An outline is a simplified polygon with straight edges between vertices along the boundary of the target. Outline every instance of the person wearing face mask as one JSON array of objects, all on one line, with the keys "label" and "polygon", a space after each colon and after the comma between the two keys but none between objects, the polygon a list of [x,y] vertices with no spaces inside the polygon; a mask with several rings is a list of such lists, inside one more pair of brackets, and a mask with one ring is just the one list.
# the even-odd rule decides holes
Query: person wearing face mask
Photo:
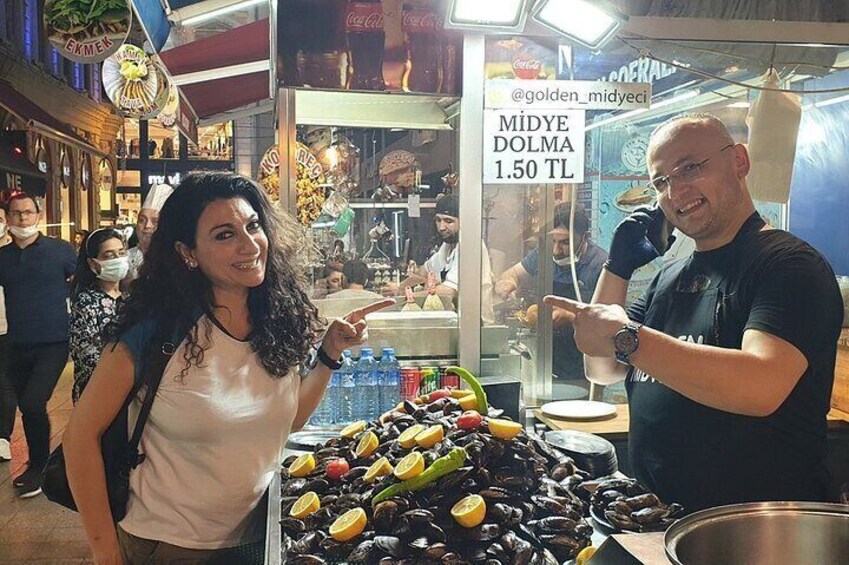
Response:
[{"label": "person wearing face mask", "polygon": [[129,267],[125,243],[120,231],[112,228],[103,228],[94,231],[81,243],[76,272],[71,290],[70,339],[69,344],[70,354],[74,364],[74,383],[72,391],[72,401],[76,404],[97,364],[103,347],[104,331],[114,319],[122,297],[119,283],[127,274]]},{"label": "person wearing face mask", "polygon": [[[7,347],[7,376],[13,390],[4,389],[0,394],[4,399],[13,394],[20,409],[29,453],[29,464],[26,471],[12,480],[19,496],[26,499],[41,493],[42,472],[49,456],[50,424],[47,412],[47,403],[68,360],[68,317],[69,279],[74,273],[76,262],[72,246],[67,242],[41,235],[38,228],[39,205],[33,196],[19,192],[11,194],[6,209],[13,243],[0,249],[0,285],[4,290],[8,324]],[[4,402],[0,416],[0,437],[10,437],[14,423],[14,409],[9,410]]]},{"label": "person wearing face mask", "polygon": [[[6,348],[6,336],[8,327],[6,317],[4,294],[0,286],[0,420],[4,414],[14,414],[16,407],[16,401],[13,387],[7,379],[6,365],[7,361]],[[0,207],[0,248],[4,247],[13,241],[8,233],[5,210]],[[10,436],[0,436],[0,462],[11,461]],[[0,423],[0,427],[6,427]]]},{"label": "person wearing face mask", "polygon": [[136,226],[136,232],[138,239],[138,245],[129,249],[127,254],[129,262],[129,272],[122,284],[126,290],[131,282],[138,278],[143,259],[150,244],[151,239],[157,228],[160,212],[166,201],[173,191],[172,187],[166,184],[158,184],[151,187],[140,209]]},{"label": "person wearing face mask", "polygon": [[[588,216],[580,205],[576,206],[574,222],[575,236],[573,242],[574,256],[570,254],[570,220],[571,202],[562,202],[555,207],[554,218],[554,227],[549,233],[553,242],[553,294],[574,299],[576,295],[572,274],[572,263],[574,262],[581,298],[586,299],[592,296],[607,258],[607,253],[591,241]],[[563,309],[555,309],[553,313],[554,340],[552,369],[555,378],[584,381],[583,357],[574,344],[571,325],[572,316]],[[501,275],[495,285],[495,293],[504,300],[514,297],[521,288],[533,289],[538,271],[539,263],[539,250],[535,249]]]}]

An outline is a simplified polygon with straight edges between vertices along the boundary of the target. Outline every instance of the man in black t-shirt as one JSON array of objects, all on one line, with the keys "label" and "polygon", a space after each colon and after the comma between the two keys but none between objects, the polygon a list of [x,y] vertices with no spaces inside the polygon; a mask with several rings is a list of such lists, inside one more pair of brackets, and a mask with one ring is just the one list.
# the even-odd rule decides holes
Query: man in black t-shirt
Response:
[{"label": "man in black t-shirt", "polygon": [[[744,180],[751,167],[746,147],[734,143],[721,121],[708,114],[680,115],[657,128],[650,139],[647,160],[652,186],[658,194],[659,210],[638,210],[616,228],[604,272],[590,306],[550,296],[548,303],[574,311],[576,342],[585,355],[588,378],[605,385],[625,377],[631,412],[629,448],[636,476],[667,502],[678,501],[690,511],[723,504],[769,500],[827,500],[826,447],[826,418],[833,381],[837,341],[842,320],[841,299],[832,268],[816,250],[787,232],[768,228],[755,209]],[[673,226],[696,241],[694,256],[665,265],[652,281],[645,294],[627,310],[623,309],[629,279],[635,270],[659,254],[646,235],[661,213]]]}]

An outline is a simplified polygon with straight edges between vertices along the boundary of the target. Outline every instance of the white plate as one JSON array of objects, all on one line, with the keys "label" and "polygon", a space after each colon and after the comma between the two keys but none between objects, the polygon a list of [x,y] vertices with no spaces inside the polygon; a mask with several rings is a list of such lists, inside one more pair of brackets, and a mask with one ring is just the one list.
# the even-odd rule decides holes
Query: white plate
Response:
[{"label": "white plate", "polygon": [[541,407],[542,413],[546,416],[559,419],[584,420],[589,420],[609,417],[616,414],[616,406],[604,402],[581,400],[570,400],[566,401],[558,401],[545,404]]}]

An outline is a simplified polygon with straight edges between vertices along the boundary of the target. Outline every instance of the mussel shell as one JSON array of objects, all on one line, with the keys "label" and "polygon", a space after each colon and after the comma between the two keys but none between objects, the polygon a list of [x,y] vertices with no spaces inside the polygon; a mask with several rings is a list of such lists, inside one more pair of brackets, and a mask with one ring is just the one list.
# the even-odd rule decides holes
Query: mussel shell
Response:
[{"label": "mussel shell", "polygon": [[325,565],[328,561],[317,555],[313,555],[307,554],[305,555],[297,555],[286,560],[287,564],[296,565]]},{"label": "mussel shell", "polygon": [[352,563],[361,564],[368,563],[374,551],[375,544],[374,540],[365,540],[355,547],[347,557],[348,562]]},{"label": "mussel shell", "polygon": [[402,557],[407,553],[407,549],[399,537],[380,535],[374,537],[374,547],[379,551],[394,557]]}]

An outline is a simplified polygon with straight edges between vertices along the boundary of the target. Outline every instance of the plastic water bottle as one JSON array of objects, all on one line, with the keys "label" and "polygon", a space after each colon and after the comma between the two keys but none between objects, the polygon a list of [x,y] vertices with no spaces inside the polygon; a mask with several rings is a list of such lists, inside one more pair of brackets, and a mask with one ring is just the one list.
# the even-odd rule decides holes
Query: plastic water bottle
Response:
[{"label": "plastic water bottle", "polygon": [[334,416],[334,422],[337,424],[347,424],[354,421],[353,410],[353,400],[355,388],[355,383],[354,379],[355,367],[349,350],[345,350],[343,354],[342,363],[342,367],[333,373],[332,379],[338,379],[338,387],[336,388],[337,400],[335,404],[336,408],[336,412]]},{"label": "plastic water bottle", "polygon": [[379,409],[378,364],[373,355],[373,350],[369,348],[362,348],[360,358],[356,365],[354,376],[354,400],[353,404],[354,420],[364,420],[369,421],[377,418]]},{"label": "plastic water bottle", "polygon": [[316,426],[327,426],[333,423],[333,419],[334,407],[332,406],[331,389],[332,381],[325,390],[322,398],[319,404],[314,411],[310,419],[310,424]]},{"label": "plastic water bottle", "polygon": [[380,371],[380,397],[381,413],[386,412],[394,408],[400,401],[400,365],[395,356],[395,352],[393,348],[383,348],[382,355],[379,365]]}]

